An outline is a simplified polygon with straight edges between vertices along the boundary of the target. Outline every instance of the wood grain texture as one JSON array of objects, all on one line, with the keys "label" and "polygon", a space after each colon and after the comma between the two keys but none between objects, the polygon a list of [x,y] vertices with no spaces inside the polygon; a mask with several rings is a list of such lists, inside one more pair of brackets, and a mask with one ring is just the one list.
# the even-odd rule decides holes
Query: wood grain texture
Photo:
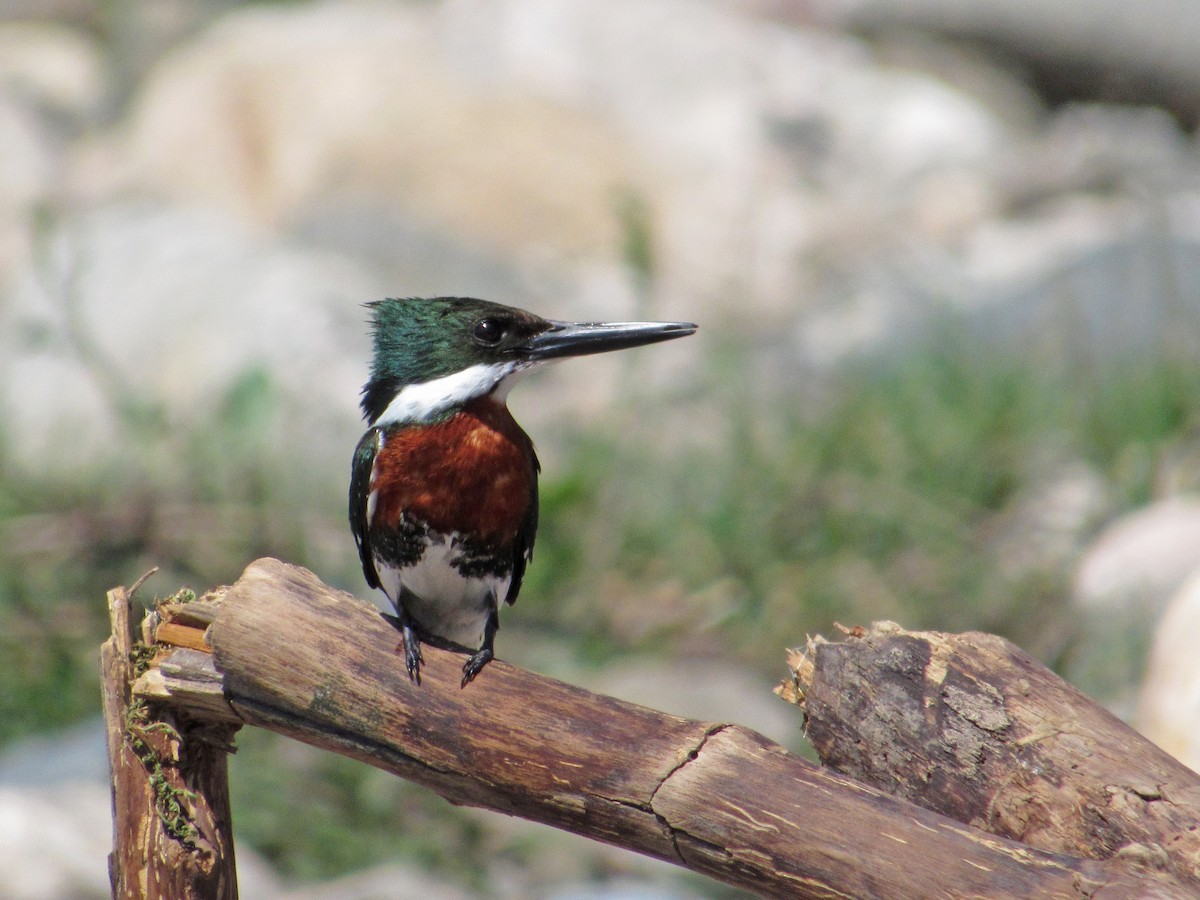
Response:
[{"label": "wood grain texture", "polygon": [[322,584],[311,572],[273,560],[258,560],[222,595],[207,634],[214,667],[174,659],[193,650],[171,650],[164,658],[178,676],[170,701],[187,705],[189,669],[200,682],[219,678],[230,710],[242,720],[350,756],[425,785],[455,803],[480,806],[548,824],[664,859],[769,897],[1186,897],[1166,877],[1132,869],[1122,860],[1100,862],[1047,853],[975,830],[808,763],[742,726],[683,719],[587,691],[495,661],[468,688],[460,690],[461,654],[426,646],[423,684],[410,683],[397,648],[399,636],[375,608]]},{"label": "wood grain texture", "polygon": [[1013,645],[994,635],[908,632],[890,623],[878,623],[866,632],[837,643],[819,642],[811,646],[803,691],[808,734],[825,764],[855,779],[977,827],[1045,850],[1096,859],[1122,859],[1132,865],[1164,872],[1196,896],[1200,896],[1200,777]]}]

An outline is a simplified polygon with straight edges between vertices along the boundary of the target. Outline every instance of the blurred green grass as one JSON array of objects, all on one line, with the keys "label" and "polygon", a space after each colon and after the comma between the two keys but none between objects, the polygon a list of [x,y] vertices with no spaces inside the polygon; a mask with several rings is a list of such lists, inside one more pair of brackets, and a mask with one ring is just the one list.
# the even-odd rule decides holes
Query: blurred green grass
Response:
[{"label": "blurred green grass", "polygon": [[[1105,488],[1101,511],[1090,528],[1155,496],[1166,459],[1195,443],[1200,414],[1200,372],[1166,353],[1105,360],[1105,364],[1065,356],[1033,365],[1024,354],[994,351],[950,321],[904,349],[855,360],[820,376],[765,363],[753,342],[702,336],[709,365],[681,396],[663,397],[632,390],[614,407],[612,420],[561,434],[561,462],[542,479],[542,531],[512,627],[571,646],[578,658],[600,663],[628,653],[674,655],[719,652],[766,673],[782,673],[782,648],[802,642],[806,634],[887,616],[913,628],[982,629],[1005,634],[1053,665],[1068,651],[1077,629],[1066,601],[1071,571],[1067,563],[1014,567],[996,534],[1029,497],[1044,493],[1060,467],[1081,464],[1098,475]],[[327,580],[365,595],[344,522],[342,472],[304,472],[301,460],[277,455],[277,396],[268,373],[254,369],[232,387],[214,418],[181,436],[151,414],[125,424],[137,453],[66,480],[13,463],[8,437],[0,445],[0,743],[72,722],[98,712],[97,647],[107,632],[104,591],[157,563],[165,572],[146,591],[172,592],[182,581],[199,590],[235,576],[248,561],[267,552],[313,568]],[[268,735],[243,735],[232,773],[239,834],[292,877],[325,877],[398,855],[462,872],[454,858],[486,856],[478,821],[405,784],[379,788],[379,776],[353,762],[304,756],[302,777],[279,759],[292,751]]]},{"label": "blurred green grass", "polygon": [[[1074,536],[1082,542],[1111,517],[1153,499],[1164,460],[1176,447],[1194,443],[1200,410],[1200,374],[1184,360],[1137,357],[1108,361],[1101,369],[1066,357],[1037,366],[1020,354],[991,353],[949,322],[926,341],[901,353],[849,364],[824,381],[817,400],[792,401],[786,383],[764,389],[746,347],[722,350],[700,393],[719,415],[705,417],[706,437],[679,453],[652,455],[653,440],[613,440],[605,431],[579,435],[569,470],[546,487],[548,512],[530,573],[529,604],[562,634],[586,636],[587,645],[619,652],[689,643],[700,625],[720,630],[720,643],[747,663],[775,671],[782,642],[802,642],[804,634],[887,615],[911,627],[991,630],[1007,635],[1053,663],[1075,635],[1067,595],[1074,556],[1043,565],[1013,565],[1010,546],[994,536],[1021,526],[1011,519],[1074,467],[1093,472],[1105,487],[1093,519]],[[611,610],[623,599],[605,595],[606,572],[620,572],[636,607],[662,583],[677,583],[683,596],[704,598],[665,631],[629,638]]]}]

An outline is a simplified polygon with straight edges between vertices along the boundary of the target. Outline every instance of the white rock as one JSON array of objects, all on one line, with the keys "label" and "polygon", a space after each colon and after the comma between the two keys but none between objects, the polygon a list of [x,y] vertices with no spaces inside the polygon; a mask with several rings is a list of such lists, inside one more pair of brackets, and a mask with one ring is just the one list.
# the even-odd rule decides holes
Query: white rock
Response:
[{"label": "white rock", "polygon": [[1155,630],[1153,643],[1138,703],[1136,725],[1144,735],[1192,769],[1200,770],[1200,655],[1196,652],[1200,644],[1200,569],[1197,569],[1171,599]]},{"label": "white rock", "polygon": [[[368,349],[361,303],[383,295],[383,288],[366,270],[341,257],[281,245],[215,214],[143,204],[117,204],[67,221],[50,239],[49,264],[27,273],[0,315],[0,401],[8,417],[18,458],[52,468],[77,466],[104,452],[130,453],[129,436],[111,447],[118,423],[114,405],[126,393],[165,410],[169,425],[184,431],[212,419],[233,384],[256,369],[268,372],[297,440],[306,426],[340,420],[353,429],[355,398],[367,371]],[[74,329],[86,344],[82,352],[71,335]]]},{"label": "white rock", "polygon": [[126,136],[111,147],[114,168],[124,169],[120,182],[188,202],[213,205],[258,223],[283,224],[330,198],[350,197],[390,206],[430,227],[467,236],[506,254],[529,254],[546,247],[558,254],[611,255],[618,238],[613,202],[618,189],[638,182],[638,162],[612,130],[560,106],[491,86],[486,91],[455,78],[437,56],[430,15],[420,7],[366,2],[329,2],[303,5],[247,7],[225,15],[212,29],[159,62],[135,100]]},{"label": "white rock", "polygon": [[24,214],[34,202],[44,197],[49,189],[53,170],[52,153],[38,118],[25,106],[18,104],[8,95],[0,94],[0,211],[8,218],[17,213]]},{"label": "white rock", "polygon": [[1200,569],[1200,499],[1184,496],[1161,501],[1125,516],[1105,529],[1083,556],[1074,581],[1072,599],[1077,615],[1075,648],[1065,662],[1065,677],[1128,720],[1135,716],[1139,684],[1146,665],[1151,639],[1169,601],[1192,572]]},{"label": "white rock", "polygon": [[1034,59],[1065,62],[1087,61],[1097,80],[1126,78],[1143,79],[1158,84],[1163,92],[1194,90],[1200,79],[1200,71],[1190,38],[1200,27],[1200,8],[1188,0],[1145,0],[1132,8],[1123,0],[1009,0],[1003,3],[979,3],[968,0],[815,0],[805,8],[822,21],[865,28],[876,33],[906,29],[964,36],[967,40],[1017,47]]},{"label": "white rock", "polygon": [[0,83],[16,89],[43,104],[72,115],[83,117],[94,114],[104,98],[107,82],[102,55],[97,43],[81,32],[61,25],[43,21],[0,22]]},{"label": "white rock", "polygon": [[[89,781],[67,781],[51,785],[25,786],[0,783],[0,870],[3,874],[0,896],[4,900],[85,900],[111,897],[107,859],[113,845],[112,802],[109,784]],[[242,896],[269,898],[282,896],[280,880],[263,859],[249,848],[237,846],[238,881]]]},{"label": "white rock", "polygon": [[60,200],[68,193],[69,140],[73,131],[95,116],[107,85],[97,46],[81,34],[58,24],[29,22],[0,22],[0,303],[14,271],[27,264],[37,237],[36,210]]},{"label": "white rock", "polygon": [[432,873],[426,873],[411,865],[384,864],[337,878],[303,886],[275,895],[278,900],[388,900],[400,897],[428,897],[440,900],[466,900],[475,895],[448,883],[445,878]]},{"label": "white rock", "polygon": [[[453,233],[516,262],[537,283],[546,272],[621,262],[622,229],[617,198],[630,191],[646,203],[656,243],[655,302],[667,317],[736,304],[743,319],[778,322],[826,296],[809,288],[829,259],[845,258],[847,270],[867,272],[914,240],[955,241],[998,204],[984,174],[1010,140],[998,115],[958,86],[920,72],[879,67],[863,44],[846,36],[779,26],[716,2],[545,0],[455,1],[432,7],[355,2],[241,8],[155,66],[133,104],[127,127],[89,166],[91,173],[116,172],[112,187],[123,185],[182,201],[215,205],[240,217],[282,228],[345,198],[369,201],[434,231]],[[555,275],[571,289],[577,279]]]},{"label": "white rock", "polygon": [[107,786],[89,782],[66,782],[59,785],[26,788],[0,784],[0,872],[4,872],[0,895],[7,900],[55,900],[65,897],[84,899],[110,897],[106,857],[112,846],[111,798]]},{"label": "white rock", "polygon": [[1155,619],[1189,574],[1200,567],[1200,498],[1177,497],[1161,501],[1127,515],[1106,528],[1096,539],[1081,561],[1074,582],[1073,600],[1081,608],[1092,611],[1138,610]]}]

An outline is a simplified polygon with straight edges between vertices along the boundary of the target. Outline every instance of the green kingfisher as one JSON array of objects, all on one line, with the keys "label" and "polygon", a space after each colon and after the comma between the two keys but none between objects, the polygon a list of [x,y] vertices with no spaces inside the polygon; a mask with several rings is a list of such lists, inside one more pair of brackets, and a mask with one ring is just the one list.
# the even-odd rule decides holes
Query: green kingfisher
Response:
[{"label": "green kingfisher", "polygon": [[441,297],[430,299],[387,299],[370,303],[374,353],[371,375],[362,392],[361,407],[368,426],[354,453],[349,494],[349,519],[368,585],[384,590],[396,611],[395,623],[402,633],[407,675],[420,684],[421,638],[440,639],[472,651],[463,668],[463,688],[493,659],[500,601],[515,603],[532,552],[538,523],[538,461],[532,441],[507,410],[506,397],[515,380],[535,367],[559,359],[639,346],[693,334],[697,327],[687,322],[571,323],[545,319],[525,311],[478,299]]}]

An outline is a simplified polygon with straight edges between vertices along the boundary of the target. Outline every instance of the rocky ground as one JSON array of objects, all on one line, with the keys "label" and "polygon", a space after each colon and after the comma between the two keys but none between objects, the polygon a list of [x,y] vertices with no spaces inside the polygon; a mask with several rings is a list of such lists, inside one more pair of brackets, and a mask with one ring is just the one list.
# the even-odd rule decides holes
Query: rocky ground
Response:
[{"label": "rocky ground", "polygon": [[[336,583],[358,588],[340,509],[367,353],[361,302],[386,295],[467,294],[520,305],[557,318],[666,318],[699,321],[701,336],[626,364],[606,358],[554,369],[512,396],[515,413],[539,440],[549,484],[565,478],[575,429],[621,429],[634,416],[655,424],[629,433],[668,460],[702,452],[743,404],[756,415],[793,400],[821,408],[845,364],[903,357],[953,314],[974,353],[1008,353],[1099,381],[1109,365],[1145,356],[1192,363],[1200,340],[1200,162],[1193,133],[1200,62],[1177,44],[1195,29],[1150,27],[1195,14],[1182,0],[1118,29],[1069,0],[1032,4],[1019,17],[985,13],[968,1],[755,3],[654,0],[231,3],[184,0],[106,4],[59,1],[0,5],[0,431],[7,503],[29,481],[54,484],[55,500],[0,522],[10,566],[97,553],[96,578],[131,581],[152,563],[164,565],[163,584],[230,581],[253,551],[287,553]],[[1052,570],[1070,588],[1083,645],[1062,666],[1131,717],[1153,627],[1173,598],[1171,635],[1191,626],[1200,554],[1195,421],[1183,421],[1172,444],[1122,462],[1152,467],[1149,490],[1131,501],[1096,464],[1047,440],[1026,481],[980,534],[1014,580]],[[799,740],[786,711],[744,701],[771,678],[721,655],[722,604],[738,592],[736,572],[717,570],[702,590],[672,574],[606,574],[612,630],[636,642],[683,621],[702,621],[672,655],[577,669],[575,645],[519,633],[510,645],[596,687],[693,716],[738,719],[794,746]],[[0,897],[104,896],[104,802],[89,765],[95,734],[81,754],[76,834],[64,825],[62,790],[31,778],[18,748],[0,770]],[[490,885],[502,896],[683,897],[710,890],[609,852],[554,837],[542,862],[498,863]],[[246,851],[239,861],[257,896],[366,898],[408,892],[473,896],[480,882],[440,883],[409,860],[320,887],[297,887]],[[1195,704],[1164,710],[1163,694],[1188,697],[1174,646],[1159,636],[1142,718],[1174,752],[1195,761]],[[43,822],[67,843],[61,881],[10,879]],[[863,617],[889,615],[887,584],[853,560],[842,569]],[[754,402],[721,406],[706,389],[736,370]],[[542,841],[489,818],[471,826],[501,845]],[[771,575],[783,595],[804,581],[783,559]],[[96,505],[97,480],[120,499]],[[648,594],[659,622],[645,624]]]}]

